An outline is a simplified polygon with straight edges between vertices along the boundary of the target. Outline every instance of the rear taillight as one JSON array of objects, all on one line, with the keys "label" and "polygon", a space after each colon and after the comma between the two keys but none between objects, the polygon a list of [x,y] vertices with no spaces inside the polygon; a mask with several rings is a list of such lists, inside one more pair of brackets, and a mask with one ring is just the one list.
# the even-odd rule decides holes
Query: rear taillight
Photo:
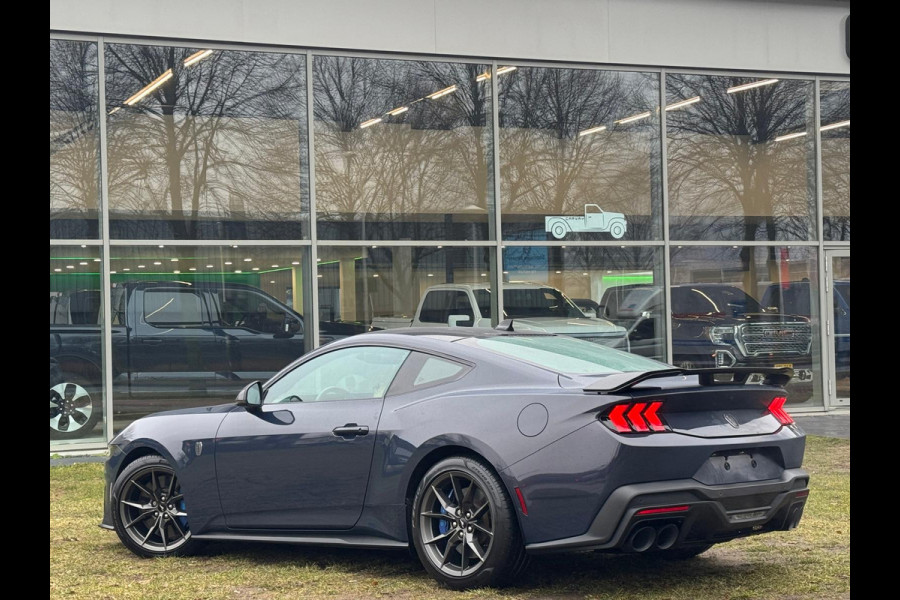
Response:
[{"label": "rear taillight", "polygon": [[793,418],[784,410],[783,406],[786,401],[786,397],[780,396],[774,398],[768,407],[769,412],[783,425],[789,425],[794,423]]},{"label": "rear taillight", "polygon": [[670,431],[658,413],[663,404],[660,400],[649,403],[643,402],[616,404],[601,415],[600,420],[609,428],[618,433],[648,433]]}]

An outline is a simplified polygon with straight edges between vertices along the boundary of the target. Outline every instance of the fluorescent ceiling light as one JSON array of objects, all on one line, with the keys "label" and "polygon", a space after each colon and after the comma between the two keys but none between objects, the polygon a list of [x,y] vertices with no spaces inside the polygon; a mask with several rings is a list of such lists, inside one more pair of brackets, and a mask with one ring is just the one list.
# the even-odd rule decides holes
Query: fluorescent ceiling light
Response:
[{"label": "fluorescent ceiling light", "polygon": [[60,272],[63,270],[60,268],[54,268],[54,272]]},{"label": "fluorescent ceiling light", "polygon": [[668,104],[665,110],[667,111],[676,110],[701,101],[699,95],[691,98],[671,104]]},{"label": "fluorescent ceiling light", "polygon": [[242,270],[235,270],[234,273],[242,273]]},{"label": "fluorescent ceiling light", "polygon": [[850,119],[838,122],[823,126],[820,127],[820,131],[825,131],[839,128],[844,127],[850,127]]},{"label": "fluorescent ceiling light", "polygon": [[126,100],[124,104],[131,106],[135,104],[161,86],[173,76],[172,70],[168,68],[165,72],[135,94]]},{"label": "fluorescent ceiling light", "polygon": [[181,271],[176,269],[176,270],[173,271],[174,274],[180,274],[181,272]]},{"label": "fluorescent ceiling light", "polygon": [[485,72],[476,76],[476,82],[479,82],[484,81],[490,79],[490,72]]},{"label": "fluorescent ceiling light", "polygon": [[433,93],[425,97],[431,99],[436,99],[454,92],[457,90],[457,85],[455,84],[453,85]]},{"label": "fluorescent ceiling light", "polygon": [[606,129],[606,128],[605,124],[604,126],[600,126],[584,130],[578,133],[579,137],[582,136],[602,131]]},{"label": "fluorescent ceiling light", "polygon": [[504,66],[506,67],[501,67],[497,69],[497,73],[498,75],[513,71],[517,69],[517,67],[515,66]]},{"label": "fluorescent ceiling light", "polygon": [[393,116],[403,113],[409,110],[410,109],[406,106],[401,106],[390,111],[389,110],[387,114]]},{"label": "fluorescent ceiling light", "polygon": [[154,261],[153,264],[157,266],[163,264],[160,261]]},{"label": "fluorescent ceiling light", "polygon": [[205,268],[214,268],[214,265],[210,264],[205,266],[207,267]]},{"label": "fluorescent ceiling light", "polygon": [[[292,261],[291,265],[298,265],[300,264],[299,261]],[[322,259],[318,259],[316,260],[320,260]]]},{"label": "fluorescent ceiling light", "polygon": [[770,85],[778,82],[778,79],[768,79],[764,80],[760,80],[753,82],[732,87],[727,89],[726,92],[730,94],[747,90],[759,87]]},{"label": "fluorescent ceiling light", "polygon": [[258,267],[253,267],[252,270],[254,271],[258,271],[261,269]]},{"label": "fluorescent ceiling light", "polygon": [[252,260],[252,258],[243,258],[244,262],[251,262]]},{"label": "fluorescent ceiling light", "polygon": [[797,132],[793,133],[784,135],[776,137],[774,141],[777,142],[783,141],[800,137],[805,136],[807,132]]},{"label": "fluorescent ceiling light", "polygon": [[278,264],[275,264],[271,265],[271,268],[279,268],[279,265]]},{"label": "fluorescent ceiling light", "polygon": [[189,67],[206,58],[212,54],[214,50],[208,49],[199,51],[192,55],[186,58],[183,63],[185,67]]},{"label": "fluorescent ceiling light", "polygon": [[382,118],[378,117],[380,118],[374,118],[366,121],[360,124],[360,129],[366,128],[376,124],[382,121]]},{"label": "fluorescent ceiling light", "polygon": [[643,119],[647,118],[651,116],[650,110],[645,112],[641,113],[628,117],[615,121],[616,124],[624,124]]}]

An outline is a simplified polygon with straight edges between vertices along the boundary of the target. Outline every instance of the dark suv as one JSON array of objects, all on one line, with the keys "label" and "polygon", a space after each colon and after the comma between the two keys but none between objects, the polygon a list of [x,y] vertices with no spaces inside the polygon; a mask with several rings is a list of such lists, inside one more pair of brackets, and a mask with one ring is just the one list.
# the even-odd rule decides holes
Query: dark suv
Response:
[{"label": "dark suv", "polygon": [[[812,331],[809,315],[789,314],[766,310],[751,296],[736,286],[716,283],[676,284],[672,288],[672,330],[673,364],[688,368],[733,367],[792,367],[796,375],[789,385],[789,401],[797,402],[808,399],[812,392],[812,374],[811,353]],[[613,321],[628,328],[632,352],[652,356],[663,342],[659,333],[664,329],[655,326],[655,319],[662,315],[663,295],[660,286],[634,285],[620,300]]]}]

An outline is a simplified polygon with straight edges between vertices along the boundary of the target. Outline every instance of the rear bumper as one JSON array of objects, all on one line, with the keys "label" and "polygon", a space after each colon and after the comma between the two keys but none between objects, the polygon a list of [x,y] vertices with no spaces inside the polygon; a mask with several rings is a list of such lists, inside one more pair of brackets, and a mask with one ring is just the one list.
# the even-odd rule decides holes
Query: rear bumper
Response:
[{"label": "rear bumper", "polygon": [[[678,535],[672,547],[722,542],[739,537],[772,531],[793,529],[798,524],[807,498],[809,474],[801,469],[786,469],[780,479],[755,482],[712,486],[702,484],[692,479],[633,484],[617,488],[608,498],[585,533],[578,536],[526,545],[526,550],[533,554],[574,550],[634,551],[629,539],[638,529],[647,526],[657,529],[669,524],[677,525]],[[638,515],[639,511],[649,508],[688,506],[684,511]]]}]

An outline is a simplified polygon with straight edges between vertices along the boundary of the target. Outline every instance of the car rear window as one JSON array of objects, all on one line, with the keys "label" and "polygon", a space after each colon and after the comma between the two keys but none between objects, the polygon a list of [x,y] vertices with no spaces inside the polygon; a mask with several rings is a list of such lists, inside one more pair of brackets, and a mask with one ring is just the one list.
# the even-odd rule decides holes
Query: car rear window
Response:
[{"label": "car rear window", "polygon": [[656,370],[670,367],[664,363],[597,344],[565,336],[537,336],[518,335],[481,338],[468,338],[459,342],[465,343],[562,373],[572,375],[598,375],[612,373]]}]

